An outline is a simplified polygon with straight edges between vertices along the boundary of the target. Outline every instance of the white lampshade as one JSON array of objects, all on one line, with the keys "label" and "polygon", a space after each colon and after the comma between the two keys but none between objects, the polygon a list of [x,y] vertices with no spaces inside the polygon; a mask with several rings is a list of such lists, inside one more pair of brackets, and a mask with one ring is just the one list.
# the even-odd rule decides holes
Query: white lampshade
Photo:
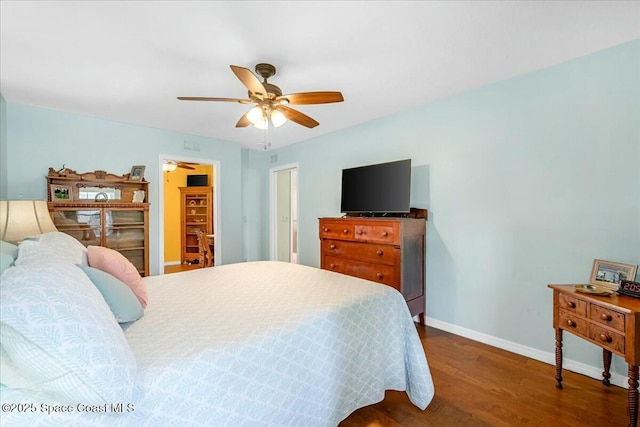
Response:
[{"label": "white lampshade", "polygon": [[16,201],[0,201],[0,240],[15,244],[27,237],[55,231],[58,231],[52,220],[47,207],[47,202],[43,200],[18,200]]},{"label": "white lampshade", "polygon": [[177,162],[172,160],[165,160],[163,164],[163,171],[170,172],[172,172],[176,170],[177,166]]},{"label": "white lampshade", "polygon": [[252,124],[257,125],[265,121],[265,116],[264,112],[262,108],[258,106],[257,106],[255,107],[254,107],[250,110],[249,111],[246,116],[247,118]]},{"label": "white lampshade", "polygon": [[279,127],[286,123],[287,119],[283,113],[278,110],[272,110],[271,113],[271,121],[274,126],[275,127]]}]

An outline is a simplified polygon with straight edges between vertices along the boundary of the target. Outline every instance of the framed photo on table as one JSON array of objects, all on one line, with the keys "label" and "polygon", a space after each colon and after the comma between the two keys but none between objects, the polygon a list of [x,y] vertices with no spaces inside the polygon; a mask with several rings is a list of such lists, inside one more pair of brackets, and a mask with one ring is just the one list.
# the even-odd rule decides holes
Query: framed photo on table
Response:
[{"label": "framed photo on table", "polygon": [[139,165],[137,166],[133,166],[129,175],[129,181],[142,181],[144,176],[145,166]]},{"label": "framed photo on table", "polygon": [[603,286],[613,290],[617,290],[622,280],[634,280],[637,270],[637,266],[609,261],[595,259],[593,265],[590,280],[590,284]]}]

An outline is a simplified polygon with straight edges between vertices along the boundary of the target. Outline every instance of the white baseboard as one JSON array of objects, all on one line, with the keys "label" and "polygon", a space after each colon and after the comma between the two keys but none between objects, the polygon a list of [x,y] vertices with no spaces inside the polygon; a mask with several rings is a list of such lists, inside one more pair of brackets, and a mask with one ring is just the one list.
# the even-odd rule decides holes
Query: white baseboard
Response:
[{"label": "white baseboard", "polygon": [[164,262],[164,266],[180,265],[182,263],[178,260],[176,261],[172,261]]},{"label": "white baseboard", "polygon": [[[425,323],[429,326],[486,344],[555,366],[555,354],[543,351],[482,333],[435,319],[429,317],[425,317]],[[602,380],[602,367],[596,367],[569,359],[563,358],[563,368],[598,380]],[[610,383],[623,388],[628,388],[627,377],[615,373],[611,373]],[[553,381],[552,377],[549,381]]]}]

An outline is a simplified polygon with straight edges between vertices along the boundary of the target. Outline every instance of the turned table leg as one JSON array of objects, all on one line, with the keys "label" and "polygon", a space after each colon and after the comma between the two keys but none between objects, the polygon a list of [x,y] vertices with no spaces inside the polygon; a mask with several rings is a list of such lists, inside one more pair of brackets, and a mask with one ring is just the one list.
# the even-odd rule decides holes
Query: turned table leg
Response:
[{"label": "turned table leg", "polygon": [[610,379],[611,375],[610,373],[610,369],[612,358],[612,352],[608,350],[604,349],[603,350],[603,361],[604,369],[603,374],[602,372],[603,378],[602,383],[607,386],[610,386]]},{"label": "turned table leg", "polygon": [[556,383],[556,388],[561,389],[563,388],[562,383],[562,338],[563,340],[562,333],[562,329],[558,328],[556,330],[555,352],[556,360],[556,377],[555,375]]},{"label": "turned table leg", "polygon": [[628,403],[629,421],[630,419],[629,427],[637,427],[638,415],[638,398],[639,376],[639,367],[636,365],[629,365],[628,374],[629,372],[629,378],[628,382],[629,386],[628,393]]}]

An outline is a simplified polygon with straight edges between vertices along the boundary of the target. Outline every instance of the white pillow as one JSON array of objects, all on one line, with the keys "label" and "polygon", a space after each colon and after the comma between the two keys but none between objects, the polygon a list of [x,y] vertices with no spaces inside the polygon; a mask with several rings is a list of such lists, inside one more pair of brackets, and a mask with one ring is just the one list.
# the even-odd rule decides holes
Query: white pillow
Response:
[{"label": "white pillow", "polygon": [[32,390],[49,392],[62,401],[71,404],[83,403],[97,405],[131,400],[136,372],[135,358],[122,331],[102,296],[84,273],[76,265],[46,263],[41,265],[15,266],[4,272],[0,289],[0,343],[14,369],[12,373],[15,383],[0,372],[0,382],[10,387],[28,388]]},{"label": "white pillow", "polygon": [[15,261],[15,265],[24,265],[39,264],[51,262],[53,263],[68,262],[74,264],[88,265],[87,250],[79,241],[65,233],[59,232],[50,232],[31,238],[27,238],[18,245],[18,256]]}]

